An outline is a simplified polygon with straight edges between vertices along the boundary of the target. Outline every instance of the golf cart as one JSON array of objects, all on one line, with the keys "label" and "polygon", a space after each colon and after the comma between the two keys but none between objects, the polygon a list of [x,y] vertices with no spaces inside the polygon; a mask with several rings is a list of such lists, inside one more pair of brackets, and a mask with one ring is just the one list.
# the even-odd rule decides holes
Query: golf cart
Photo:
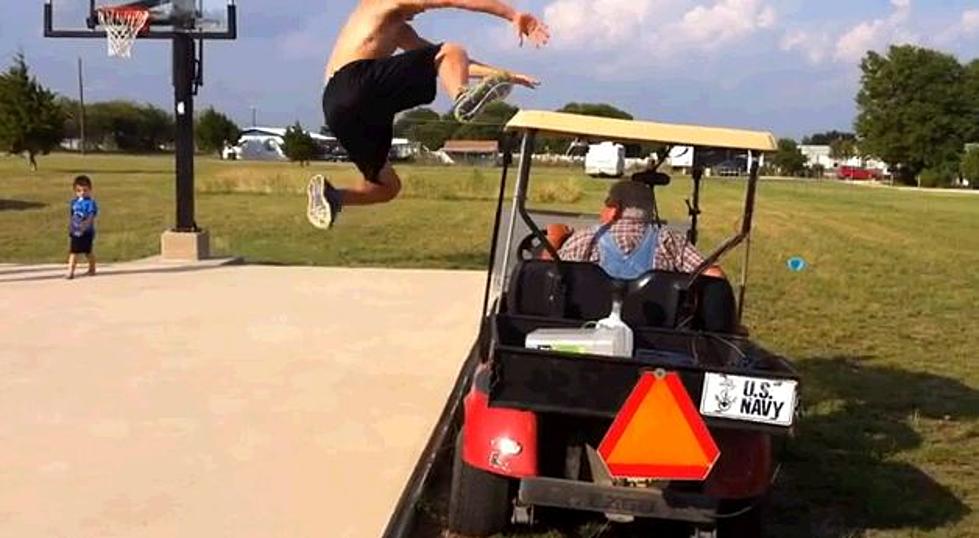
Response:
[{"label": "golf cart", "polygon": [[[485,337],[463,404],[463,421],[455,443],[448,525],[451,532],[467,536],[489,536],[505,530],[509,524],[533,524],[537,506],[599,513],[615,523],[649,519],[679,521],[695,537],[761,536],[764,504],[775,474],[773,437],[789,435],[793,426],[799,377],[789,361],[753,343],[741,328],[748,250],[737,295],[726,279],[703,274],[735,246],[749,244],[759,166],[751,165],[740,232],[719,245],[692,274],[653,270],[631,280],[613,279],[596,263],[563,260],[541,227],[564,214],[527,208],[535,136],[544,133],[628,143],[648,143],[748,150],[750,156],[775,151],[777,143],[769,133],[600,118],[553,112],[521,111],[505,126],[512,140],[521,137],[519,172],[509,213],[503,207],[511,149],[507,144],[484,307]],[[565,344],[540,345],[540,333],[598,331],[593,322],[611,317],[628,326],[628,351],[598,352],[591,348]],[[701,173],[695,168],[687,239],[696,244]],[[656,188],[670,179],[652,169],[632,176]]]}]

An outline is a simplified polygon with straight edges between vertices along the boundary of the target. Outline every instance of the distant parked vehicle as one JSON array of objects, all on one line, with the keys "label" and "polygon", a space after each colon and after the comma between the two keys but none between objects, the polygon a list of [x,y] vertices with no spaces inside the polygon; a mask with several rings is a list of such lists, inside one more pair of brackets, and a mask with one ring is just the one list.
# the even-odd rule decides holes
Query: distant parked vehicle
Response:
[{"label": "distant parked vehicle", "polygon": [[878,170],[852,166],[840,166],[837,171],[837,179],[862,180],[879,180],[881,177],[881,172]]},{"label": "distant parked vehicle", "polygon": [[345,162],[349,160],[349,154],[341,146],[337,145],[326,149],[325,153],[324,151],[323,160],[330,162]]},{"label": "distant parked vehicle", "polygon": [[237,146],[233,146],[226,143],[223,149],[222,148],[221,156],[223,160],[241,160],[241,148]]},{"label": "distant parked vehicle", "polygon": [[586,174],[592,177],[621,177],[625,171],[625,149],[624,145],[611,142],[601,142],[603,143],[591,145],[585,157],[585,170]]},{"label": "distant parked vehicle", "polygon": [[738,160],[732,159],[720,163],[712,167],[712,174],[710,175],[721,177],[737,177],[743,175],[746,171],[744,163]]}]

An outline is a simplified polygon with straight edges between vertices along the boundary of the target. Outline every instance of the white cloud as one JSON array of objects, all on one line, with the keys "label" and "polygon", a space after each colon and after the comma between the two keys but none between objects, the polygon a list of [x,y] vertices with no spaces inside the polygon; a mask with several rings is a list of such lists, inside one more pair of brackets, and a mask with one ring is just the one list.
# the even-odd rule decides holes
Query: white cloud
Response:
[{"label": "white cloud", "polygon": [[885,20],[878,19],[873,21],[860,23],[839,37],[835,44],[834,59],[845,62],[857,62],[869,50],[880,44],[885,40],[883,35],[886,31]]},{"label": "white cloud", "polygon": [[773,7],[764,4],[764,0],[720,0],[709,7],[699,5],[692,8],[683,15],[682,20],[667,31],[675,36],[676,44],[682,47],[713,49],[741,39],[761,30],[773,27],[777,18]]},{"label": "white cloud", "polygon": [[962,12],[954,24],[947,26],[944,30],[937,32],[933,39],[935,43],[943,47],[954,48],[963,41],[979,36],[979,9],[973,9]]},{"label": "white cloud", "polygon": [[832,38],[828,32],[815,32],[800,30],[789,30],[784,34],[779,44],[781,50],[788,52],[797,50],[802,52],[812,64],[817,64],[822,63],[827,57],[832,49]]},{"label": "white cloud", "polygon": [[768,0],[715,0],[705,3],[692,0],[555,0],[544,9],[545,20],[551,27],[555,46],[568,49],[612,48],[627,45],[638,45],[646,52],[660,55],[691,50],[709,51],[747,38],[760,31],[771,29],[777,24],[777,13]]},{"label": "white cloud", "polygon": [[633,40],[641,31],[649,13],[654,8],[662,8],[664,4],[672,3],[659,0],[556,0],[544,9],[544,18],[552,30],[554,46],[567,48],[588,47],[609,48],[625,44]]},{"label": "white cloud", "polygon": [[960,24],[961,29],[963,34],[968,35],[972,35],[979,34],[979,9],[975,9],[971,10],[968,10],[962,13]]},{"label": "white cloud", "polygon": [[911,6],[911,0],[890,0],[894,9],[888,17],[860,23],[839,37],[836,43],[834,55],[835,60],[848,63],[856,63],[865,55],[868,50],[874,50],[886,45],[900,41],[913,41],[914,39],[906,25],[910,18]]},{"label": "white cloud", "polygon": [[758,16],[757,20],[759,28],[765,28],[763,29],[773,28],[777,21],[777,14],[773,6],[766,6],[761,11]]},{"label": "white cloud", "polygon": [[780,48],[785,51],[798,51],[803,53],[811,63],[818,64],[828,60],[848,64],[855,64],[870,50],[880,50],[892,44],[918,42],[919,38],[911,26],[914,21],[911,16],[912,4],[911,0],[891,0],[891,12],[886,16],[860,22],[841,32],[835,32],[826,29],[815,31],[792,29],[785,32],[780,42]]}]

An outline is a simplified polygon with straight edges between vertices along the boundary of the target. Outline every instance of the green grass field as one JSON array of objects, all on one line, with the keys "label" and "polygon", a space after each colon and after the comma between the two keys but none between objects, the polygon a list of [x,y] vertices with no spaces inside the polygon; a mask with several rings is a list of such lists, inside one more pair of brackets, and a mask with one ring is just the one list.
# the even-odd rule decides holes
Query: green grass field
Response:
[{"label": "green grass field", "polygon": [[[773,536],[813,537],[904,536],[955,537],[979,536],[979,372],[974,354],[979,350],[979,201],[977,197],[853,187],[834,183],[773,181],[760,184],[746,321],[763,344],[797,360],[804,376],[805,415],[785,455],[772,516]],[[324,170],[341,184],[356,178],[353,168],[342,164],[302,169],[290,164],[234,163],[198,159],[198,223],[212,233],[212,248],[220,254],[238,254],[253,263],[478,268],[485,262],[498,169],[402,167],[406,196],[385,207],[348,210],[330,234],[315,231],[305,223],[303,185],[313,170]],[[159,234],[173,219],[172,163],[168,157],[87,157],[59,155],[42,159],[40,172],[31,175],[20,159],[0,158],[0,262],[61,262],[66,254],[66,209],[73,174],[91,173],[102,212],[96,249],[102,260],[133,259],[157,254]],[[601,203],[607,183],[585,179],[572,169],[537,169],[534,199],[552,206],[593,210]],[[735,180],[709,180],[703,190],[703,245],[711,245],[734,230],[739,216],[743,184]],[[688,183],[679,179],[659,196],[667,218],[681,218]],[[798,255],[810,262],[807,270],[796,274],[786,269],[786,259]],[[730,275],[738,275],[739,263],[733,257],[724,264]]]}]

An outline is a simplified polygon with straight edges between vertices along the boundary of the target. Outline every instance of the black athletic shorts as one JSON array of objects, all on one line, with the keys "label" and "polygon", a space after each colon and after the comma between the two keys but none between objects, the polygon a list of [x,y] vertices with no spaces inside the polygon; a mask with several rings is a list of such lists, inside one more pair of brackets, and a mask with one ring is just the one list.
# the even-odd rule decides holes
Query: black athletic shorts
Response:
[{"label": "black athletic shorts", "polygon": [[70,234],[70,254],[91,254],[95,235],[94,231],[91,230],[84,233],[80,236],[75,236],[74,234]]},{"label": "black athletic shorts", "polygon": [[368,181],[379,183],[378,174],[387,162],[392,143],[394,118],[397,113],[434,101],[437,91],[437,71],[435,59],[442,45],[433,45],[385,58],[354,61],[335,72],[324,90],[323,108],[327,125]]}]

